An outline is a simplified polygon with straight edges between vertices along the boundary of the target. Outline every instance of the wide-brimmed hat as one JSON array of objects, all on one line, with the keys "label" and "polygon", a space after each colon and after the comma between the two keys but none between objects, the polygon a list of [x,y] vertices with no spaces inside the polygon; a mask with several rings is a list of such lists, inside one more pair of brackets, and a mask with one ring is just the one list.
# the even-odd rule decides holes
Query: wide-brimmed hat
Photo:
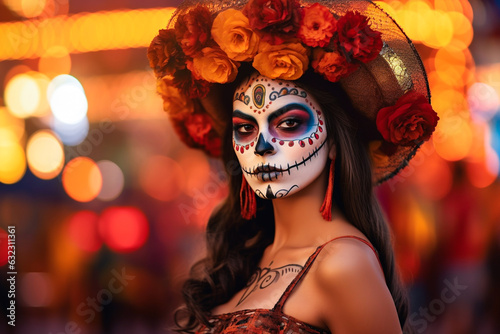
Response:
[{"label": "wide-brimmed hat", "polygon": [[339,83],[347,94],[353,107],[369,121],[360,125],[365,133],[373,163],[374,183],[380,183],[392,177],[409,162],[423,142],[429,139],[437,124],[439,118],[430,105],[430,93],[425,70],[415,47],[396,22],[377,5],[370,1],[358,0],[311,1],[305,0],[194,1],[187,0],[180,5],[166,26],[153,40],[148,50],[148,58],[158,80],[157,90],[163,99],[163,108],[168,114],[177,133],[188,146],[202,149],[212,156],[220,155],[222,132],[232,116],[222,111],[232,95],[224,88],[235,80],[240,66],[246,63],[265,76],[273,79],[296,80],[308,69],[319,73],[326,80]]}]

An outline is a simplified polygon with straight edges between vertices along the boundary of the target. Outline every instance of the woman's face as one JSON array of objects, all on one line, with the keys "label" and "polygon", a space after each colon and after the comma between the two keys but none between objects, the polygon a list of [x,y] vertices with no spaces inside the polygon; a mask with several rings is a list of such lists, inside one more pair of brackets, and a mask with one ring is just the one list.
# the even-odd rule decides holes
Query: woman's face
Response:
[{"label": "woman's face", "polygon": [[290,81],[276,80],[254,74],[237,88],[233,100],[233,146],[243,171],[244,176],[251,187],[259,197],[270,199],[280,198],[297,192],[313,182],[323,172],[328,156],[327,134],[324,119],[320,106],[310,94]]}]

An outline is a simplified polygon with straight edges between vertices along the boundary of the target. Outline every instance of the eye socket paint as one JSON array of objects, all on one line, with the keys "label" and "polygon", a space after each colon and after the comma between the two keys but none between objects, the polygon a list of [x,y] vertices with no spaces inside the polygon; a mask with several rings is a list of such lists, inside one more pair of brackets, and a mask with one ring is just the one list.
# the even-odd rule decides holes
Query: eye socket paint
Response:
[{"label": "eye socket paint", "polygon": [[269,117],[269,130],[271,135],[277,139],[282,140],[294,140],[303,139],[313,132],[313,128],[317,125],[314,115],[310,108],[306,105],[297,103],[293,103],[282,108],[273,113]]}]

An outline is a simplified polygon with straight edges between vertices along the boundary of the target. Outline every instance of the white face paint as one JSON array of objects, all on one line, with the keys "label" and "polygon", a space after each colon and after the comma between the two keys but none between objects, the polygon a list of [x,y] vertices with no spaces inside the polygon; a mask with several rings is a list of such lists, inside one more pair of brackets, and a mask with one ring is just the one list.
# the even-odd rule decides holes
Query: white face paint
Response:
[{"label": "white face paint", "polygon": [[233,146],[243,171],[244,176],[251,187],[259,197],[270,199],[278,198],[293,194],[310,184],[322,173],[328,158],[327,134],[321,109],[313,97],[290,81],[274,80],[255,73],[237,88],[234,96],[233,109]]}]

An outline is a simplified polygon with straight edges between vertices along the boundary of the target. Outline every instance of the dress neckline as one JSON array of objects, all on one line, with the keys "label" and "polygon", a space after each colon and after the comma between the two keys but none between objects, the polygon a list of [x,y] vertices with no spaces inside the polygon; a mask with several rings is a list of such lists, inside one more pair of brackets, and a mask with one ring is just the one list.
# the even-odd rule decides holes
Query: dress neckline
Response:
[{"label": "dress neckline", "polygon": [[334,238],[317,247],[315,251],[309,256],[303,267],[286,288],[272,309],[261,308],[243,309],[230,312],[227,312],[209,316],[209,319],[219,319],[221,320],[248,313],[255,312],[276,313],[282,316],[289,318],[294,321],[305,325],[317,331],[321,332],[330,333],[329,330],[316,326],[310,324],[285,313],[282,310],[286,301],[302,278],[306,275],[320,251],[329,243],[337,239],[352,238],[359,240],[369,246],[374,252],[380,264],[378,253],[372,245],[366,240],[357,236],[351,235],[347,235]]}]

